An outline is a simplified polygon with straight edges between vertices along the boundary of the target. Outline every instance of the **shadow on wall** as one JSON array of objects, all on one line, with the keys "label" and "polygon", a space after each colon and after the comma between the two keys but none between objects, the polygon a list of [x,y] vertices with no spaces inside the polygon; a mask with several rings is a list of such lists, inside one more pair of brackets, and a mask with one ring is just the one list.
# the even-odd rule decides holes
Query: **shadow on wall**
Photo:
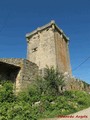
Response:
[{"label": "shadow on wall", "polygon": [[19,67],[9,64],[2,62],[0,62],[0,81],[4,81],[8,80],[12,82],[13,83],[17,82],[16,81],[17,76],[20,70],[20,67]]}]

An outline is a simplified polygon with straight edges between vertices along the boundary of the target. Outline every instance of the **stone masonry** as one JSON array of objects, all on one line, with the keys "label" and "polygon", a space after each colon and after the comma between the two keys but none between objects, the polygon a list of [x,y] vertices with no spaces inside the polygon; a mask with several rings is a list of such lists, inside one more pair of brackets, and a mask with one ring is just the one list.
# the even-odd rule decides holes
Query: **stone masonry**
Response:
[{"label": "stone masonry", "polygon": [[90,93],[90,85],[83,81],[79,79],[72,76],[69,76],[67,73],[67,76],[66,74],[64,78],[65,82],[65,86],[64,89],[67,90],[75,90],[86,91]]},{"label": "stone masonry", "polygon": [[38,72],[38,66],[34,63],[30,62],[29,60],[23,59],[18,59],[14,58],[16,59],[12,58],[8,59],[9,58],[2,58],[4,59],[0,59],[0,79],[3,80],[9,80],[13,82],[14,84],[15,82],[16,90],[16,91],[20,91],[18,90],[25,88],[30,84],[32,83],[32,82],[35,78],[36,76],[37,78]]},{"label": "stone masonry", "polygon": [[42,27],[37,28],[36,30],[30,33],[26,34],[27,42],[27,59],[31,61],[32,62],[36,63],[38,65],[39,69],[43,69],[47,66],[46,65],[49,67],[53,66],[56,70],[56,67],[59,71],[60,72],[69,72],[67,73],[71,74],[71,69],[69,55],[68,45],[69,41],[68,37],[66,37],[66,36],[62,30],[56,25],[54,21],[51,21],[50,23]]}]

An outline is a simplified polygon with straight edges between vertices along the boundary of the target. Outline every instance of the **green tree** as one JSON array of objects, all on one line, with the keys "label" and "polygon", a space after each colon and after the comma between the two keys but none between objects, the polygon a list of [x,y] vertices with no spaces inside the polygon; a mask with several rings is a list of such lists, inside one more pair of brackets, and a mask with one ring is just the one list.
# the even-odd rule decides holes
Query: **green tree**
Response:
[{"label": "green tree", "polygon": [[36,81],[35,81],[38,88],[41,93],[45,94],[56,95],[60,94],[60,92],[61,92],[59,88],[60,88],[60,85],[62,89],[65,85],[64,80],[64,76],[52,67],[51,68],[47,67],[45,70],[45,72],[44,77],[39,76]]}]

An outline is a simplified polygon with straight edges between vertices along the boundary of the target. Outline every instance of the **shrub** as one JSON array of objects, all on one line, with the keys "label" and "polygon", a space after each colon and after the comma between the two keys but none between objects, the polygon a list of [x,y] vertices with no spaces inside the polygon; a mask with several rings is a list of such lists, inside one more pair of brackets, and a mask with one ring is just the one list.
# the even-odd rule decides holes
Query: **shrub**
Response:
[{"label": "shrub", "polygon": [[[88,107],[90,106],[90,96],[88,93],[81,91],[66,91],[61,94],[60,90],[59,92],[59,88],[60,84],[63,88],[64,85],[64,82],[62,74],[60,74],[56,71],[55,71],[53,67],[51,69],[47,68],[47,73],[44,77],[40,77],[40,76],[36,79],[35,83],[31,85],[25,90],[21,91],[19,94],[15,95],[13,90],[13,86],[12,83],[8,82],[7,81],[2,83],[0,89],[0,120],[37,120],[40,118],[51,117],[55,117],[59,115],[65,115],[70,114],[72,113]],[[40,104],[35,104],[37,102]]]},{"label": "shrub", "polygon": [[16,101],[15,100],[16,98],[13,92],[13,84],[11,82],[7,81],[6,82],[2,82],[1,84],[0,91],[0,102],[5,102],[3,101],[7,102],[5,101],[10,102]]},{"label": "shrub", "polygon": [[39,76],[36,80],[36,86],[37,86],[39,91],[40,91],[41,94],[54,95],[52,96],[57,95],[59,95],[61,91],[59,90],[59,86],[63,87],[64,86],[65,86],[64,80],[64,76],[61,74],[56,70],[52,67],[50,68],[47,67],[46,70],[44,77]]}]

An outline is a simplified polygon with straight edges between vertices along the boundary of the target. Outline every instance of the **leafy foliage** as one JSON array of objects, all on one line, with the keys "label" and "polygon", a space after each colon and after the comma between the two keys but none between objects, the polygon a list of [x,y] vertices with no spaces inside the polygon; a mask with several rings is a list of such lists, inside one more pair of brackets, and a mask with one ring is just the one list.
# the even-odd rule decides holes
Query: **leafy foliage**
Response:
[{"label": "leafy foliage", "polygon": [[51,69],[47,68],[47,74],[43,77],[38,77],[35,83],[28,88],[26,90],[22,91],[16,95],[13,90],[13,86],[12,83],[7,81],[0,84],[0,120],[37,120],[40,118],[51,117],[55,117],[59,115],[63,115],[70,114],[72,113],[88,107],[90,106],[90,95],[87,93],[83,91],[66,91],[61,94],[61,92],[59,89],[59,85],[63,87],[64,85],[63,76],[56,71],[52,68]]},{"label": "leafy foliage", "polygon": [[65,86],[64,79],[63,75],[53,68],[54,67],[48,68],[47,66],[46,71],[46,75],[45,73],[44,77],[38,76],[37,80],[35,81],[36,85],[38,88],[41,94],[45,94],[49,95],[53,94],[51,95],[56,95],[61,94],[59,93],[63,91],[59,89],[61,85],[62,88]]},{"label": "leafy foliage", "polygon": [[13,91],[13,86],[11,82],[5,81],[7,82],[2,82],[0,86],[0,102],[5,102],[3,101],[12,102],[16,99],[14,98],[16,98]]}]

